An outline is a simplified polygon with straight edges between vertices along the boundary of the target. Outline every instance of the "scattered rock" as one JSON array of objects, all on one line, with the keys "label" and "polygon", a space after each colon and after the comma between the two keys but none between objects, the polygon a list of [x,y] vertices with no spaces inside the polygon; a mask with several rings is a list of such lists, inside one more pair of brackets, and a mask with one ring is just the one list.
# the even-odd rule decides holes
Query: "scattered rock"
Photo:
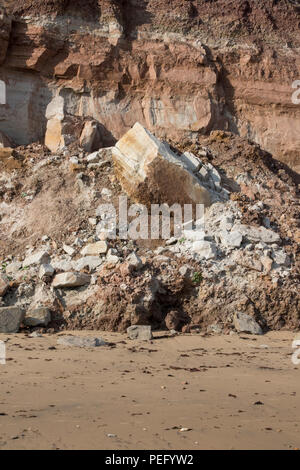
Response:
[{"label": "scattered rock", "polygon": [[99,156],[99,152],[97,151],[98,152],[93,152],[93,153],[88,155],[86,158],[87,162],[90,163],[95,163],[99,162],[100,157]]},{"label": "scattered rock", "polygon": [[221,242],[225,247],[232,248],[240,248],[241,245],[243,240],[243,236],[242,235],[239,231],[236,230],[231,232],[223,231],[221,232],[220,236]]},{"label": "scattered rock", "polygon": [[188,170],[190,170],[195,173],[197,173],[200,168],[201,164],[201,162],[193,153],[189,152],[185,152],[185,153],[181,155],[181,159],[184,164]]},{"label": "scattered rock", "polygon": [[61,336],[61,337],[57,339],[57,344],[65,346],[73,347],[86,348],[94,348],[107,345],[107,344],[102,338],[98,337],[88,337],[66,336]]},{"label": "scattered rock", "polygon": [[74,266],[77,271],[80,271],[86,268],[88,268],[90,272],[91,271],[92,271],[99,267],[103,262],[103,261],[100,257],[96,256],[87,256],[82,258],[81,258],[74,262]]},{"label": "scattered rock", "polygon": [[290,257],[283,251],[275,251],[277,252],[273,252],[272,257],[274,261],[278,266],[282,266],[289,267],[291,263]]},{"label": "scattered rock", "polygon": [[207,332],[210,333],[217,334],[221,334],[223,333],[223,329],[222,325],[216,324],[212,324],[207,327]]},{"label": "scattered rock", "polygon": [[207,241],[202,240],[204,241],[195,241],[192,246],[192,252],[196,253],[200,258],[203,258],[208,260],[211,259],[215,259],[217,256],[217,249],[215,244]]},{"label": "scattered rock", "polygon": [[246,333],[256,335],[262,335],[263,333],[262,329],[258,323],[250,316],[244,313],[239,312],[234,315],[234,325],[237,331],[242,333]]},{"label": "scattered rock", "polygon": [[22,267],[28,267],[33,265],[48,264],[50,260],[50,256],[49,256],[48,252],[44,251],[40,251],[32,254],[25,258],[22,265],[24,266]]},{"label": "scattered rock", "polygon": [[38,331],[35,331],[28,335],[29,338],[42,338],[43,336],[42,334],[37,332]]},{"label": "scattered rock", "polygon": [[0,333],[17,333],[24,318],[24,311],[19,307],[0,307]]},{"label": "scattered rock", "polygon": [[48,308],[46,307],[40,307],[33,310],[31,310],[27,311],[25,316],[24,323],[27,326],[31,327],[42,326],[46,326],[50,323],[51,319],[51,314]]},{"label": "scattered rock", "polygon": [[39,271],[39,275],[40,279],[42,279],[51,278],[54,274],[55,271],[53,267],[49,264],[42,264]]},{"label": "scattered rock", "polygon": [[60,288],[79,287],[90,283],[90,275],[85,274],[76,272],[68,272],[66,273],[59,274],[54,277],[54,279],[52,285],[55,288]]},{"label": "scattered rock", "polygon": [[275,243],[279,243],[281,240],[279,235],[275,232],[264,227],[252,227],[244,225],[240,225],[234,226],[234,230],[236,230],[242,234],[240,235],[242,235],[250,241],[257,242],[263,242],[269,244]]},{"label": "scattered rock", "polygon": [[145,325],[146,326],[140,325],[136,325],[129,327],[127,330],[127,332],[129,339],[134,340],[150,340],[152,339],[152,335],[151,326]]},{"label": "scattered rock", "polygon": [[133,252],[126,258],[126,263],[127,261],[129,270],[138,270],[142,268],[143,264],[142,260],[141,259],[137,254]]},{"label": "scattered rock", "polygon": [[16,261],[7,265],[5,271],[7,275],[13,275],[13,276],[17,274],[18,272],[22,267],[22,263],[17,261]]},{"label": "scattered rock", "polygon": [[75,254],[76,250],[72,247],[67,245],[63,245],[63,249],[68,255],[72,257]]},{"label": "scattered rock", "polygon": [[106,262],[108,265],[115,266],[120,260],[121,259],[117,256],[111,254],[106,257]]},{"label": "scattered rock", "polygon": [[81,251],[81,254],[84,256],[96,256],[102,254],[106,254],[108,250],[108,244],[104,241],[100,241],[95,243],[86,245]]}]

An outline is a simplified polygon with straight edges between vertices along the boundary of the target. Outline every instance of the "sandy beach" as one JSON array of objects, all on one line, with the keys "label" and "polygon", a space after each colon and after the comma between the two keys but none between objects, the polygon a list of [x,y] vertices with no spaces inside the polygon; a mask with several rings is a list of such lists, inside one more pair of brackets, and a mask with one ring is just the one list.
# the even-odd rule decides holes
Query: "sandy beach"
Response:
[{"label": "sandy beach", "polygon": [[300,369],[291,362],[293,334],[289,332],[271,333],[263,337],[243,336],[220,336],[182,335],[170,337],[157,333],[152,341],[143,342],[131,341],[121,334],[86,332],[71,332],[75,336],[101,336],[110,345],[91,349],[69,347],[57,344],[58,335],[45,335],[39,338],[31,338],[23,334],[13,335],[0,335],[0,340],[6,341],[7,363],[0,366],[1,381],[0,415],[0,449],[159,449],[163,450],[182,449],[294,449],[300,447],[299,426],[299,379]]}]

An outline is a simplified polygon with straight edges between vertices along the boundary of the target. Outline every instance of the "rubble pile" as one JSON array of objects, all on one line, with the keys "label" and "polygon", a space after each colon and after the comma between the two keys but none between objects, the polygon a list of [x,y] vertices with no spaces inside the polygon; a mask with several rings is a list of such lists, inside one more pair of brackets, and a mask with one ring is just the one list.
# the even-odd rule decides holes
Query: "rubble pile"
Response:
[{"label": "rubble pile", "polygon": [[[196,143],[183,142],[171,145],[158,139],[138,123],[114,147],[104,148],[91,153],[78,145],[76,152],[65,146],[54,156],[42,146],[17,147],[14,152],[20,168],[3,168],[0,179],[0,231],[1,235],[0,316],[0,332],[15,332],[22,328],[58,329],[83,328],[123,331],[132,327],[131,336],[150,336],[149,327],[173,331],[243,332],[259,334],[269,329],[300,328],[299,263],[299,200],[298,187],[293,174],[254,144],[229,133],[214,132]],[[112,203],[116,208],[121,195],[128,195],[129,202],[146,203],[202,203],[205,207],[203,218],[182,226],[181,234],[166,240],[125,240],[104,230],[100,204]],[[88,138],[83,142],[88,150]]]}]

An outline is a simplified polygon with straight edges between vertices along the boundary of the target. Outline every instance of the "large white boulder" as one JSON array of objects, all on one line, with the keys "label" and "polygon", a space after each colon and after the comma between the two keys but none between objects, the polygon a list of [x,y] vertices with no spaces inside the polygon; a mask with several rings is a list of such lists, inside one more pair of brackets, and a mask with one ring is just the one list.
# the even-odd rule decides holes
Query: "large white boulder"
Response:
[{"label": "large white boulder", "polygon": [[196,203],[208,206],[211,204],[211,194],[209,190],[202,185],[200,180],[193,173],[194,166],[190,170],[186,162],[187,158],[183,159],[175,154],[168,145],[160,141],[140,124],[136,123],[117,143],[113,150],[113,159],[115,166],[115,170],[124,190],[136,201],[147,205],[158,203],[165,203],[171,205],[175,203],[181,204]]}]

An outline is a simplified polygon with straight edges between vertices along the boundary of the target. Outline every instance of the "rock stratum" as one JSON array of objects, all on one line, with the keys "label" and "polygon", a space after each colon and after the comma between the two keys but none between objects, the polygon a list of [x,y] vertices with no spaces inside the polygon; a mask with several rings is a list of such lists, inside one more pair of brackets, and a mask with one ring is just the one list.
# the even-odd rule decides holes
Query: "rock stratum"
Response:
[{"label": "rock stratum", "polygon": [[70,134],[81,133],[84,120],[98,121],[97,139],[107,146],[115,143],[138,121],[158,137],[177,141],[181,139],[196,140],[199,134],[207,135],[214,130],[225,130],[252,140],[293,169],[299,171],[300,129],[300,105],[292,103],[293,81],[300,79],[299,32],[300,18],[297,2],[266,0],[119,0],[25,0],[21,2],[2,0],[0,19],[0,79],[6,83],[7,103],[0,106],[1,130],[18,145],[26,145],[38,140],[43,142],[47,131],[47,144],[53,151],[67,144]]}]

